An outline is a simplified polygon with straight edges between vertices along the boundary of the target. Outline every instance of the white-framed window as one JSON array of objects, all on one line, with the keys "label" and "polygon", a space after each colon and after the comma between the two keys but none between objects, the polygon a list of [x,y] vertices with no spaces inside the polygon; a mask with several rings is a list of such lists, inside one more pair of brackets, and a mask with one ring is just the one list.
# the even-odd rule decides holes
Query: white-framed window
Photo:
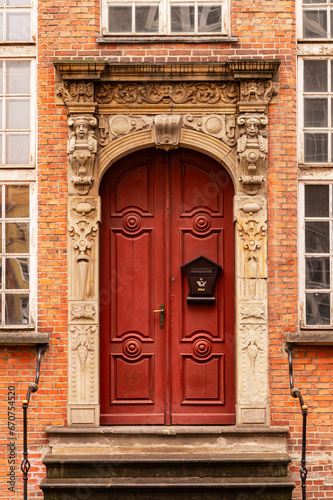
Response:
[{"label": "white-framed window", "polygon": [[301,293],[300,294],[301,326],[315,328],[333,328],[333,281],[332,277],[333,265],[333,181],[306,181],[300,183],[299,192],[299,214],[301,223],[299,229],[299,264]]},{"label": "white-framed window", "polygon": [[0,42],[11,42],[9,43],[17,42],[26,43],[35,41],[35,25],[33,21],[34,15],[34,6],[32,0],[0,0]]},{"label": "white-framed window", "polygon": [[11,167],[34,166],[35,160],[35,75],[35,61],[31,59],[21,58],[0,59],[0,167]]},{"label": "white-framed window", "polygon": [[36,269],[36,240],[35,213],[36,209],[35,190],[35,184],[24,182],[0,182],[0,230],[1,238],[0,261],[0,293],[1,297],[0,304],[0,327],[13,329],[18,328],[33,327],[35,323],[35,307],[36,293],[35,272],[30,271]]},{"label": "white-framed window", "polygon": [[102,35],[121,36],[135,35],[144,36],[172,35],[176,36],[183,35],[229,35],[229,0],[201,0],[185,1],[161,0],[155,3],[144,0],[102,0]]},{"label": "white-framed window", "polygon": [[320,40],[333,38],[333,2],[330,0],[298,0],[298,12],[299,16],[296,17],[298,21],[297,31],[298,35],[298,39],[308,40],[312,41],[317,39]]},{"label": "white-framed window", "polygon": [[316,165],[320,166],[333,163],[333,58],[328,57],[324,58],[314,57],[299,57],[298,64],[298,72],[299,76],[298,80],[299,100],[298,104],[299,144],[299,159],[300,163]]}]

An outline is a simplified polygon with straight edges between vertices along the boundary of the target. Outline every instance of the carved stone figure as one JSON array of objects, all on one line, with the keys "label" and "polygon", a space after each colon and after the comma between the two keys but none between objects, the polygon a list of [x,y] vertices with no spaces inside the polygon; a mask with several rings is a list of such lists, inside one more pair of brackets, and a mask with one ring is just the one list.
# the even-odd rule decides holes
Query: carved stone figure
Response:
[{"label": "carved stone figure", "polygon": [[95,157],[97,150],[97,142],[93,127],[96,127],[97,123],[96,118],[92,117],[79,116],[74,118],[69,118],[68,125],[70,130],[67,151],[68,151],[69,163],[73,174],[71,179],[78,194],[83,195],[87,194],[93,183],[93,173]]},{"label": "carved stone figure", "polygon": [[268,150],[268,145],[265,128],[268,121],[266,116],[250,115],[248,116],[240,116],[237,121],[242,128],[240,131],[240,137],[237,142],[237,151],[242,174],[240,178],[246,193],[254,195],[256,194],[264,181],[264,173],[266,165],[266,161]]}]

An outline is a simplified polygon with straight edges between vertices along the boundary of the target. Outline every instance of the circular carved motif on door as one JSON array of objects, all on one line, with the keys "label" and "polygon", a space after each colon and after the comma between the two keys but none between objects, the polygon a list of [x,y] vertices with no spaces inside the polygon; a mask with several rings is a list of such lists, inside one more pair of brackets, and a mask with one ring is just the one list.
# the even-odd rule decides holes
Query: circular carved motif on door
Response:
[{"label": "circular carved motif on door", "polygon": [[136,358],[140,355],[142,351],[142,347],[141,343],[138,339],[134,338],[129,338],[124,342],[123,347],[123,352],[125,356],[126,357],[132,359]]},{"label": "circular carved motif on door", "polygon": [[201,359],[207,358],[210,355],[212,348],[211,342],[208,339],[204,338],[198,338],[193,344],[193,352],[195,356]]},{"label": "circular carved motif on door", "polygon": [[200,213],[195,216],[193,220],[193,229],[201,233],[205,232],[209,230],[211,225],[211,221],[210,216],[204,213]]},{"label": "circular carved motif on door", "polygon": [[136,214],[135,213],[131,213],[126,215],[123,221],[123,226],[125,230],[132,233],[138,231],[141,227],[141,221],[140,217]]}]

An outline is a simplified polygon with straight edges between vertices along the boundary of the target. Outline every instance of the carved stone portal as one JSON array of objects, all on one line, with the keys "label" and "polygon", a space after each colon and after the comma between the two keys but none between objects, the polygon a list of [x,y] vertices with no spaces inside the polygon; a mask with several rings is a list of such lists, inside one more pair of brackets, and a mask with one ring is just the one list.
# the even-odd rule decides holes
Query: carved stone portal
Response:
[{"label": "carved stone portal", "polygon": [[[68,203],[69,329],[69,376],[68,419],[69,425],[99,425],[98,349],[99,273],[99,242],[100,200],[98,194],[99,182],[108,166],[130,151],[153,146],[167,150],[181,146],[205,152],[222,163],[235,182],[236,274],[237,424],[257,425],[269,423],[268,397],[267,240],[267,197],[265,184],[268,148],[267,131],[267,108],[270,101],[277,93],[277,85],[271,79],[279,64],[251,61],[218,65],[193,67],[189,65],[159,67],[161,79],[157,79],[156,67],[149,76],[146,68],[133,71],[133,67],[116,69],[123,74],[121,81],[112,75],[112,69],[103,63],[58,63],[57,67],[64,78],[56,87],[58,103],[65,103],[68,108],[68,177],[69,199]],[[81,82],[83,67],[90,73]],[[252,75],[258,72],[258,78],[246,78],[247,72]],[[130,78],[127,82],[124,76],[127,70]]]}]

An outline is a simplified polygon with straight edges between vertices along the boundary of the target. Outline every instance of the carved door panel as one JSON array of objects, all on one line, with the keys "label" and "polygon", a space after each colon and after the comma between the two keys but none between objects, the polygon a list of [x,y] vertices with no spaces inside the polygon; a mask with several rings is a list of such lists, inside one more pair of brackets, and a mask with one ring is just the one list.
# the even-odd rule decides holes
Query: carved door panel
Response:
[{"label": "carved door panel", "polygon": [[[102,199],[100,324],[101,328],[101,424],[232,424],[235,420],[234,367],[234,261],[234,243],[232,214],[233,186],[228,174],[214,161],[194,152],[145,150],[127,157],[111,167],[103,180],[101,192]],[[212,305],[188,305],[186,299],[189,289],[180,266],[203,254],[223,267],[215,288],[216,303]],[[160,308],[161,303],[166,307],[163,329],[161,314],[152,312]]]}]

